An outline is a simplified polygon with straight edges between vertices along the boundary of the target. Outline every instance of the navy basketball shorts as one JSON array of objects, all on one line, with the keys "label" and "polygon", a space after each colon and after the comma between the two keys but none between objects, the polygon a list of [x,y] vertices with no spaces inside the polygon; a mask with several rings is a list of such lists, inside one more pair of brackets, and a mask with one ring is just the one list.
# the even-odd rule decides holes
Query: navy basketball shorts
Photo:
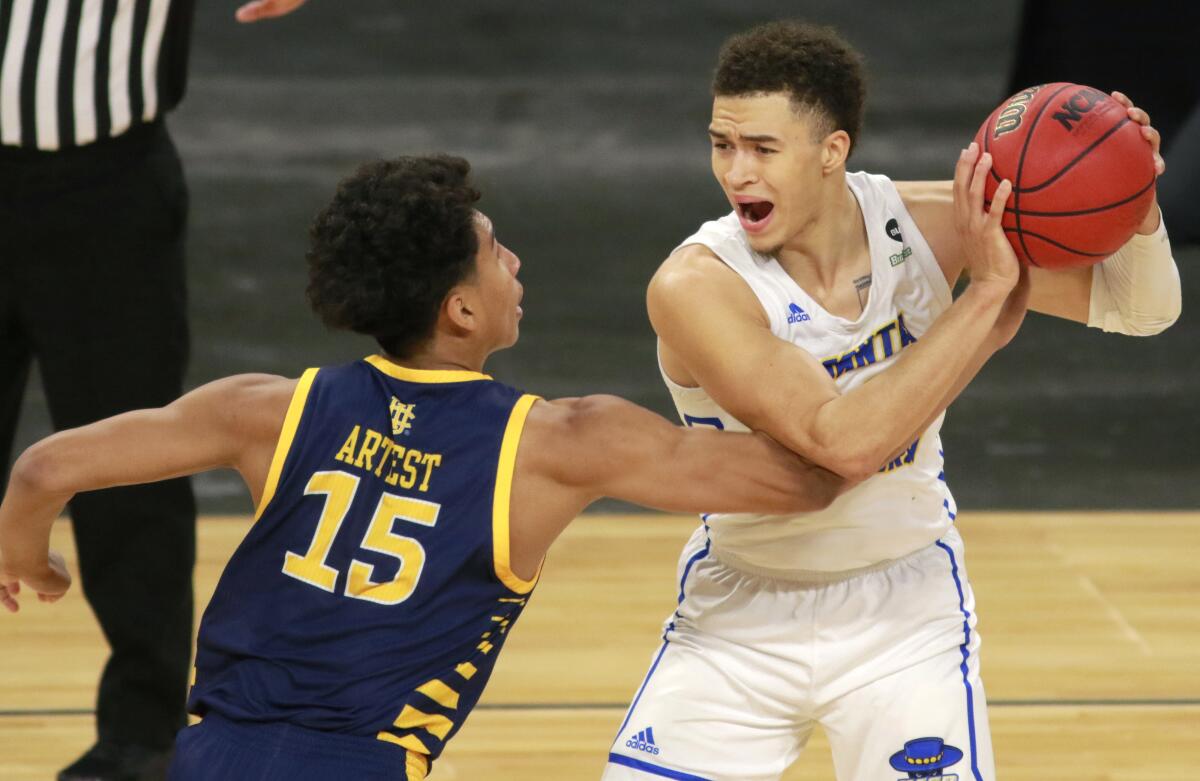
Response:
[{"label": "navy basketball shorts", "polygon": [[333,779],[354,779],[358,781],[422,781],[429,769],[426,757],[371,738],[318,731],[282,723],[261,724],[231,721],[210,713],[199,723],[181,730],[176,740],[174,756],[168,772],[168,781],[229,781],[233,779],[254,779],[258,781],[326,781]]}]

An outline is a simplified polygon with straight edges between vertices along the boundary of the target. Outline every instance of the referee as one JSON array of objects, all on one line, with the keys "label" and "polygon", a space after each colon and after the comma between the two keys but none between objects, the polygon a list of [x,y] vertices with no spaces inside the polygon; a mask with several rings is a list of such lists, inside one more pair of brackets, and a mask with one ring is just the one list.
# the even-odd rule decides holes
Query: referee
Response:
[{"label": "referee", "polygon": [[[5,486],[19,409],[32,361],[37,360],[55,429],[79,426],[131,409],[163,406],[180,395],[188,354],[184,251],[187,193],[180,162],[162,119],[184,96],[194,0],[0,0],[0,467],[0,492]],[[61,781],[163,779],[176,731],[184,726],[193,619],[192,574],[195,545],[195,504],[189,482],[178,480],[80,495],[70,505],[84,592],[112,649],[96,696],[97,743],[58,776]],[[238,9],[238,20],[249,21],[290,12],[305,0],[258,0]]]}]

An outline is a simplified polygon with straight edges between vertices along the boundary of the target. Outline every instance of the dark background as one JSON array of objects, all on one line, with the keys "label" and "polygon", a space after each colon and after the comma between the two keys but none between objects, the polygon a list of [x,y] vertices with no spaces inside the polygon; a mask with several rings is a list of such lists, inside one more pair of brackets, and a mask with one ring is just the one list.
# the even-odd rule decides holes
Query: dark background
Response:
[{"label": "dark background", "polygon": [[[303,297],[306,224],[332,193],[335,183],[361,160],[407,153],[449,151],[471,159],[500,238],[522,258],[526,314],[518,347],[494,357],[487,369],[500,379],[549,397],[595,392],[616,393],[674,417],[655,365],[654,339],[643,308],[644,287],[656,266],[677,242],[726,208],[707,166],[708,79],[722,39],[759,21],[796,15],[836,25],[866,55],[871,83],[865,132],[850,166],[905,179],[950,178],[956,152],[1006,94],[1021,10],[1017,3],[727,2],[704,0],[581,4],[530,0],[465,0],[443,3],[313,0],[289,18],[244,27],[233,22],[233,0],[202,0],[197,11],[189,95],[169,120],[187,169],[192,198],[189,257],[193,350],[189,387],[229,374],[259,370],[295,376],[306,366],[350,360],[374,350],[366,338],[326,333],[308,312]],[[1200,359],[1195,355],[1199,249],[1175,248],[1184,279],[1185,314],[1176,326],[1160,337],[1133,340],[1032,314],[1015,344],[996,357],[953,407],[943,430],[951,482],[961,508],[1194,508],[1200,505]],[[249,511],[249,502],[237,476],[221,472],[196,479],[203,511]],[[19,447],[49,431],[44,401],[35,387],[27,400]]]}]

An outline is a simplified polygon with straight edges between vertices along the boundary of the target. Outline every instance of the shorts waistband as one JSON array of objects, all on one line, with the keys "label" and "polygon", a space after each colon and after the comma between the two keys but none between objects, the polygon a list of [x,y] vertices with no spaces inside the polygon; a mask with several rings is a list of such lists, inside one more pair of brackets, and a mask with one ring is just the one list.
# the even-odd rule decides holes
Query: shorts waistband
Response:
[{"label": "shorts waistband", "polygon": [[282,722],[249,722],[232,720],[210,711],[198,725],[218,733],[222,738],[259,751],[268,752],[274,750],[331,761],[351,761],[359,766],[365,762],[376,767],[382,773],[395,773],[398,777],[400,768],[405,768],[407,781],[423,781],[429,770],[428,756],[370,737],[322,731]]},{"label": "shorts waistband", "polygon": [[820,585],[841,582],[865,575],[885,570],[924,551],[927,546],[895,559],[887,559],[859,568],[833,571],[777,570],[758,567],[740,560],[734,555],[713,548],[713,557],[727,568],[755,577],[805,585]]}]

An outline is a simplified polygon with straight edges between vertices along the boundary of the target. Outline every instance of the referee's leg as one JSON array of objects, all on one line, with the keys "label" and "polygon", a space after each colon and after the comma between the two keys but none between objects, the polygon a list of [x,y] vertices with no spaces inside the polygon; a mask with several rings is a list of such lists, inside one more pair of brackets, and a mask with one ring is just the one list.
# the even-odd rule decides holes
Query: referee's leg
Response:
[{"label": "referee's leg", "polygon": [[31,359],[28,343],[13,304],[13,295],[18,286],[11,284],[14,277],[9,268],[0,267],[0,303],[0,498],[5,494],[11,465],[13,440],[15,436],[22,399],[28,378]]},{"label": "referee's leg", "polygon": [[[26,315],[36,322],[36,350],[56,428],[74,427],[132,409],[165,405],[180,395],[188,350],[184,257],[184,233],[187,197],[177,156],[164,131],[143,155],[87,186],[67,192],[42,214],[43,255],[31,287],[41,301]],[[79,495],[69,505],[79,553],[82,587],[113,650],[101,678],[97,702],[98,745],[137,749],[115,754],[119,762],[149,750],[167,752],[185,721],[184,704],[190,667],[193,605],[191,579],[195,555],[195,505],[189,481],[175,480]]]}]

